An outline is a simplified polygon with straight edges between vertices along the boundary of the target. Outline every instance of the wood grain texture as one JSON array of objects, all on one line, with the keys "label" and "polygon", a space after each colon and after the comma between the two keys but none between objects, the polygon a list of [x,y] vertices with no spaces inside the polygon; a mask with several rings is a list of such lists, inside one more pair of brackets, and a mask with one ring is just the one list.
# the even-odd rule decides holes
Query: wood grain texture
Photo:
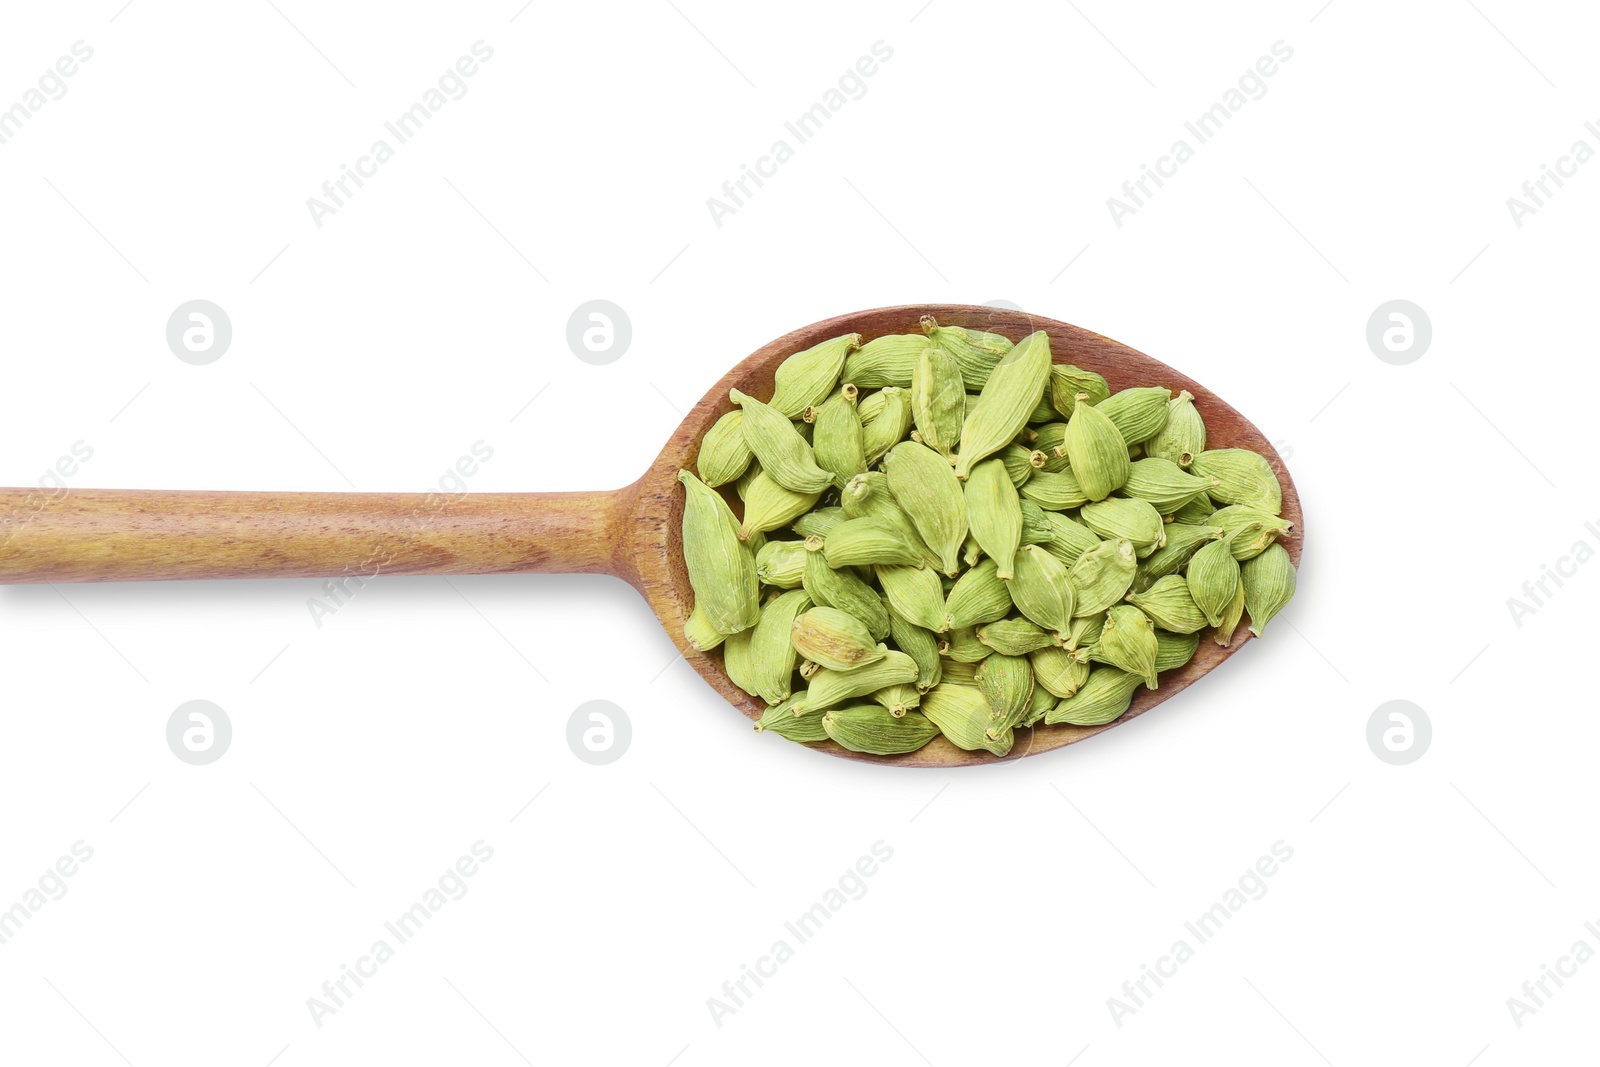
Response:
[{"label": "wood grain texture", "polygon": [[[478,494],[188,492],[71,489],[54,496],[32,489],[0,489],[0,583],[211,578],[538,572],[606,573],[626,580],[642,593],[685,658],[716,692],[754,721],[764,706],[728,681],[719,654],[694,651],[682,634],[693,601],[681,553],[682,490],[675,480],[679,468],[693,468],[700,439],[716,419],[731,409],[730,387],[768,400],[780,361],[827,338],[854,332],[866,339],[918,330],[921,315],[1018,339],[1039,328],[1048,331],[1055,361],[1074,363],[1104,375],[1113,391],[1140,384],[1189,390],[1206,422],[1210,447],[1247,447],[1267,457],[1283,488],[1283,516],[1294,523],[1295,536],[1284,543],[1298,566],[1304,534],[1299,499],[1279,456],[1260,430],[1202,384],[1131,348],[1069,324],[1002,309],[965,305],[914,305],[870,310],[818,322],[778,338],[739,363],[693,408],[646,473],[631,486],[609,492]],[[1139,689],[1128,712],[1113,723],[1097,727],[1045,726],[1019,731],[1009,760],[1072,744],[1142,714],[1207,674],[1251,638],[1242,625],[1230,648],[1219,648],[1205,632],[1196,656],[1184,669],[1163,674],[1158,691]],[[826,741],[808,746],[833,755],[900,766],[952,766],[999,762],[987,753],[964,752],[940,737],[915,753],[893,757],[863,756]],[[752,737],[752,743],[790,743]]]}]

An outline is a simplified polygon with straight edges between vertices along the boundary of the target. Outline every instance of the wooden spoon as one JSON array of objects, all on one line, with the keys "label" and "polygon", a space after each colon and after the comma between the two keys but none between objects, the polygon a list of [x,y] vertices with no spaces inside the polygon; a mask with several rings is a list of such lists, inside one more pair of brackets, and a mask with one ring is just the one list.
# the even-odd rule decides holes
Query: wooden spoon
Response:
[{"label": "wooden spoon", "polygon": [[[1104,375],[1113,391],[1142,384],[1189,390],[1207,425],[1209,447],[1247,447],[1267,457],[1283,488],[1283,516],[1295,525],[1286,549],[1298,564],[1301,546],[1301,510],[1295,487],[1274,447],[1258,429],[1205,387],[1151,357],[1079,327],[1014,311],[971,305],[920,305],[875,309],[821,321],[776,339],[738,364],[698,402],[642,477],[625,488],[602,492],[464,494],[216,492],[71,489],[54,496],[37,489],[0,489],[0,583],[287,577],[371,577],[378,574],[605,573],[626,580],[644,596],[689,664],[725,699],[751,719],[759,718],[764,706],[728,681],[719,654],[696,652],[682,634],[693,600],[681,554],[682,489],[675,480],[680,467],[694,469],[700,438],[730,408],[730,387],[764,399],[771,396],[774,370],[785,357],[829,338],[859,332],[866,341],[885,334],[918,331],[920,318],[995,332],[1016,340],[1037,329],[1047,330],[1056,362],[1071,362]],[[1062,725],[1019,730],[1009,760],[1068,745],[1132,719],[1191,685],[1251,639],[1242,625],[1229,648],[1221,648],[1204,632],[1196,656],[1183,669],[1162,675],[1159,690],[1139,689],[1128,712],[1110,724],[1089,727]],[[842,757],[905,766],[950,766],[997,762],[989,753],[958,750],[941,736],[914,753],[892,757],[865,756],[826,741],[809,746]],[[774,739],[752,738],[751,744],[788,744]]]}]

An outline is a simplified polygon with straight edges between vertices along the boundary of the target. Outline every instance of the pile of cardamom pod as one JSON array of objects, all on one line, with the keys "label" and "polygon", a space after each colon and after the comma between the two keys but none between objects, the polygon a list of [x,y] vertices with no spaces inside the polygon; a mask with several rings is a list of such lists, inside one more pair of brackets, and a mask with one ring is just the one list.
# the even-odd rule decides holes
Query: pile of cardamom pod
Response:
[{"label": "pile of cardamom pod", "polygon": [[[696,602],[684,633],[696,650],[720,648],[729,680],[770,706],[755,727],[802,743],[830,739],[854,751],[888,756],[913,751],[941,733],[961,749],[1007,755],[1017,729],[1045,724],[1105,725],[1125,713],[1137,688],[1190,661],[1205,627],[1226,647],[1247,611],[1257,637],[1294,594],[1295,568],[1278,539],[1290,534],[1276,477],[1264,457],[1247,449],[1207,449],[1206,428],[1190,394],[1152,385],[1116,392],[1095,372],[1052,361],[1048,336],[1037,331],[1015,344],[998,334],[940,325],[927,316],[920,334],[836,338],[789,357],[778,369],[769,402],[731,390],[734,405],[704,436],[694,474],[684,469],[683,551]],[[742,519],[716,488],[731,483],[742,503]]]}]

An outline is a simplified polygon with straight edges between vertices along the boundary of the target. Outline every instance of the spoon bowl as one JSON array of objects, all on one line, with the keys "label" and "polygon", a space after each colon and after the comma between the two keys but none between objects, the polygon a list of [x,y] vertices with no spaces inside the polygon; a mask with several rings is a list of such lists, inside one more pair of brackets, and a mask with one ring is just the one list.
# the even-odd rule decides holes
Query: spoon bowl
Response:
[{"label": "spoon bowl", "polygon": [[[1284,545],[1298,565],[1302,530],[1299,496],[1277,452],[1259,430],[1209,389],[1147,355],[1076,326],[1015,311],[973,305],[911,305],[870,310],[823,320],[779,337],[737,364],[693,407],[646,472],[634,484],[612,491],[563,493],[304,493],[72,490],[53,495],[33,489],[0,489],[0,583],[263,577],[325,577],[354,582],[383,574],[606,573],[626,580],[643,595],[686,660],[718,694],[753,721],[765,707],[726,678],[719,653],[702,653],[689,646],[682,629],[694,603],[680,544],[684,494],[676,479],[680,468],[694,469],[701,438],[731,405],[730,388],[767,399],[779,364],[790,355],[842,334],[859,333],[865,341],[887,334],[917,332],[921,316],[1019,339],[1036,330],[1047,331],[1054,361],[1075,364],[1102,374],[1113,391],[1141,384],[1188,390],[1205,421],[1211,448],[1246,447],[1266,457],[1283,488],[1282,514],[1297,531]],[[884,757],[854,753],[828,740],[807,746],[832,755],[900,766],[959,766],[1020,758],[1068,745],[1131,720],[1195,682],[1252,639],[1243,626],[1226,649],[1205,635],[1189,664],[1163,675],[1159,690],[1140,689],[1122,717],[1100,726],[1043,725],[1017,731],[1015,746],[1006,758],[958,749],[942,736],[910,754]]]}]

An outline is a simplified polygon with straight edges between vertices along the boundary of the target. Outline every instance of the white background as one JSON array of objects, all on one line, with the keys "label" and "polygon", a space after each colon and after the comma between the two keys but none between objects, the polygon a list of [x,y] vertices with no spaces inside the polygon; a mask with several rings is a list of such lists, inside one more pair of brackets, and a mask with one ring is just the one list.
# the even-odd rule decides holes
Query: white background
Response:
[{"label": "white background", "polygon": [[[95,54],[0,151],[0,349],[6,358],[0,484],[31,485],[79,440],[93,448],[71,486],[425,491],[478,440],[494,448],[472,490],[608,489],[636,478],[686,410],[730,364],[773,337],[817,318],[890,303],[1005,300],[1131,343],[1209,384],[1278,441],[1305,503],[1307,541],[1299,597],[1267,634],[1194,689],[1093,742],[1016,763],[941,775],[832,760],[751,730],[684,665],[640,598],[609,578],[380,579],[316,626],[313,580],[1,589],[0,908],[11,906],[79,839],[94,855],[0,952],[0,1059],[90,1064],[547,1063],[1147,1063],[1189,1061],[1208,1045],[1241,1062],[1504,1064],[1589,1058],[1600,964],[1585,965],[1518,1027],[1506,1003],[1600,921],[1593,839],[1595,699],[1578,685],[1594,656],[1596,566],[1583,566],[1518,626],[1506,600],[1595,531],[1592,301],[1600,163],[1589,164],[1518,228],[1505,202],[1600,119],[1590,9],[1499,0],[1226,4],[822,3],[782,9],[694,0],[617,5],[204,3],[107,0],[10,9],[0,36],[0,107],[15,103],[79,39]],[[479,839],[495,850],[468,888],[319,1028],[306,1005]],[[305,204],[480,39],[495,53],[423,130],[318,229]],[[1145,207],[1116,227],[1105,204],[1281,39],[1294,55]],[[814,940],[718,1027],[706,1005],[880,839],[894,854]],[[894,54],[814,139],[718,228],[705,205],[881,39]],[[1120,1027],[1107,1005],[1281,839],[1294,858]],[[168,715],[189,699],[216,701],[233,721],[232,747],[209,767],[180,763],[164,741]],[[1396,297],[1417,302],[1433,321],[1432,347],[1407,367],[1380,362],[1364,339],[1369,314]],[[634,337],[621,360],[596,368],[568,351],[567,316],[592,297],[625,307]],[[235,339],[215,364],[179,362],[163,337],[172,309],[200,297],[225,308]],[[626,709],[632,746],[609,767],[581,763],[565,743],[568,715],[592,698]],[[1426,709],[1434,741],[1417,763],[1391,767],[1367,748],[1367,718],[1391,698]]]}]

